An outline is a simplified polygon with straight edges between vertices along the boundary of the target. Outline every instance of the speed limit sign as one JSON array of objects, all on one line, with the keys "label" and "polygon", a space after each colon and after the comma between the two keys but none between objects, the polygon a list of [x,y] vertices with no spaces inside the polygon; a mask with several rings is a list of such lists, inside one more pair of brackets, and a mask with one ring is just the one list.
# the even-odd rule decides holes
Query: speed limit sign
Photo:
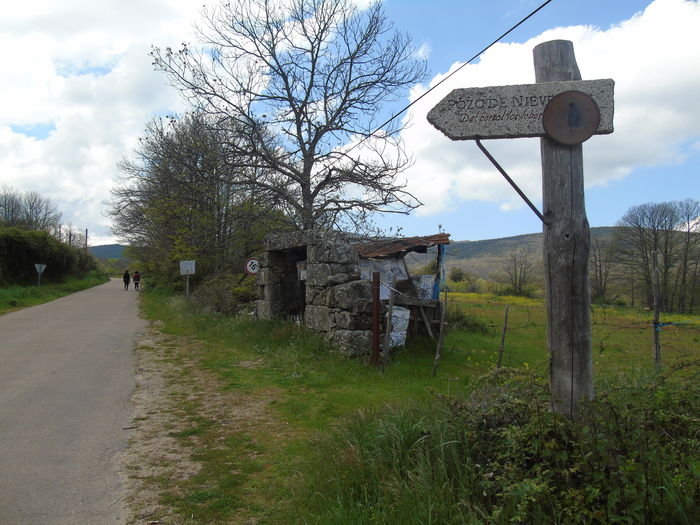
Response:
[{"label": "speed limit sign", "polygon": [[244,268],[245,273],[252,275],[257,274],[260,268],[260,263],[259,259],[255,258],[250,258],[245,261]]}]

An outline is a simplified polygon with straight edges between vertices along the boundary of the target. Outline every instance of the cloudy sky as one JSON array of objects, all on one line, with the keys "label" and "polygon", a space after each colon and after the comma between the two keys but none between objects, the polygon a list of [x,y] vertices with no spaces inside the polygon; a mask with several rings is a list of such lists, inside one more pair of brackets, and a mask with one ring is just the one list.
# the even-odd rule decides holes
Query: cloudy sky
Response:
[{"label": "cloudy sky", "polygon": [[[407,175],[409,188],[425,205],[409,217],[379,219],[381,226],[402,226],[405,235],[435,233],[439,224],[457,240],[474,240],[541,231],[536,218],[471,142],[451,142],[427,122],[424,115],[453,88],[534,82],[532,47],[550,39],[572,40],[583,79],[611,78],[615,80],[615,133],[594,137],[584,144],[587,210],[591,226],[613,225],[629,207],[640,203],[700,197],[700,6],[697,0],[554,0],[529,21],[413,106],[405,117],[411,122],[404,139],[416,162]],[[152,45],[178,47],[182,41],[193,41],[192,25],[197,21],[202,0],[35,0],[4,5],[0,22],[0,185],[39,192],[57,202],[67,224],[90,231],[91,245],[112,242],[109,221],[103,213],[116,173],[115,163],[131,152],[148,119],[153,115],[177,113],[184,109],[175,91],[166,85],[163,76],[153,71],[148,53]],[[407,94],[406,105],[423,93],[543,2],[536,0],[385,0],[385,10],[398,29],[408,32],[429,61],[430,80]],[[540,204],[539,139],[493,140],[485,144],[534,202]]]}]

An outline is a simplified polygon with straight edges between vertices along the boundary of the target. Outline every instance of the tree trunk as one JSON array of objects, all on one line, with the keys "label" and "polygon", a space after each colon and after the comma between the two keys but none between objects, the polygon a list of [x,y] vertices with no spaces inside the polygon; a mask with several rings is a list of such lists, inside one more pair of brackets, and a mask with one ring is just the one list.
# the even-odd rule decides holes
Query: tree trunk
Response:
[{"label": "tree trunk", "polygon": [[[545,288],[547,312],[547,341],[550,354],[550,390],[552,410],[571,418],[577,418],[581,402],[593,398],[590,308],[590,294],[588,274],[588,260],[590,248],[590,232],[585,210],[584,195],[582,145],[565,146],[545,137],[540,140],[543,171],[543,206],[546,217],[551,217],[552,223],[544,225]],[[537,82],[555,82],[581,79],[574,55],[573,44],[568,41],[551,41],[538,45],[534,50],[534,60]]]}]

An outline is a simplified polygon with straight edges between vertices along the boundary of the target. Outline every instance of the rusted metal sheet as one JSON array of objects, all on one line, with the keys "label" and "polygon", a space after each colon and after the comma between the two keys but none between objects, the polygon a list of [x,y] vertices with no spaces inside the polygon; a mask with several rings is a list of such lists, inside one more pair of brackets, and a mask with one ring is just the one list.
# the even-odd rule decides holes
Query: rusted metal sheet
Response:
[{"label": "rusted metal sheet", "polygon": [[361,257],[370,258],[376,258],[396,256],[402,256],[410,252],[415,251],[421,252],[432,246],[450,244],[449,238],[450,234],[444,233],[428,236],[422,236],[403,238],[391,240],[385,240],[359,244],[353,246],[355,250]]}]

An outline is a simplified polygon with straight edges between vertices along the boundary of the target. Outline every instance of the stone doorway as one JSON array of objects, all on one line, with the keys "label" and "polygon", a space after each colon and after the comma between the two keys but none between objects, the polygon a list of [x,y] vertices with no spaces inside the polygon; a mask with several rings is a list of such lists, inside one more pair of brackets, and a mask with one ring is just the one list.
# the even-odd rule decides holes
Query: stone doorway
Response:
[{"label": "stone doorway", "polygon": [[303,320],[306,305],[305,266],[307,258],[307,246],[301,246],[287,249],[268,251],[269,274],[268,278],[269,298],[273,311],[273,316],[278,318]]}]

